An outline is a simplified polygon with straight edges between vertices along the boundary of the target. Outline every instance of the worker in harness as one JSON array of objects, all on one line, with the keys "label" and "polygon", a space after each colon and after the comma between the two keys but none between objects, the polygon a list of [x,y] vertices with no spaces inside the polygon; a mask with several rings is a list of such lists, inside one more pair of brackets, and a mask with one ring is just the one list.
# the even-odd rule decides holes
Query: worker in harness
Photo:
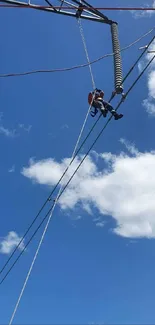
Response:
[{"label": "worker in harness", "polygon": [[105,118],[106,117],[108,112],[108,111],[114,116],[115,120],[121,119],[123,116],[123,114],[118,114],[113,108],[110,103],[106,102],[103,98],[104,96],[104,92],[101,90],[96,88],[95,91],[89,93],[88,96],[88,101],[89,105],[91,105],[94,109],[94,111],[91,111],[91,116],[94,117],[98,112],[99,109]]}]

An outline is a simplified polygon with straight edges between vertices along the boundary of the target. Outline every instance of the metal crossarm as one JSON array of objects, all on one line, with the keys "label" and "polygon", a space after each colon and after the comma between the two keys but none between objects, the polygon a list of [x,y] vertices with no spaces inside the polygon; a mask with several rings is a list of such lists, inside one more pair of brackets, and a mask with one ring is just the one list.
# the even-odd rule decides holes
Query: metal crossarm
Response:
[{"label": "metal crossarm", "polygon": [[53,0],[42,0],[42,3],[39,5],[35,4],[35,0],[19,0],[21,1],[15,0],[0,0],[1,3],[4,3],[9,5],[12,6],[22,7],[45,11],[58,14],[65,15],[77,18],[80,12],[80,18],[87,20],[90,20],[107,24],[111,25],[112,21],[102,13],[98,10],[94,8],[86,2],[82,0],[81,2],[77,0],[72,0],[68,1],[62,0],[57,0],[59,5],[55,5]]}]

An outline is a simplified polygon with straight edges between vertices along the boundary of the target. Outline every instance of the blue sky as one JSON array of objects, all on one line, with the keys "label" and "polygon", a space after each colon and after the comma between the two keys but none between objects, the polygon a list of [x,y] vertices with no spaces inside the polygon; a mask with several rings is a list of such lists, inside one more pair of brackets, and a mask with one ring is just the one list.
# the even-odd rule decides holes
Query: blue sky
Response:
[{"label": "blue sky", "polygon": [[[154,200],[155,180],[154,176],[155,150],[154,140],[155,94],[155,64],[141,79],[120,109],[125,118],[117,122],[112,121],[98,142],[68,190],[56,208],[43,244],[14,320],[14,324],[155,324],[154,306],[155,294],[155,264],[154,241],[155,233]],[[1,217],[0,238],[0,267],[5,263],[13,247],[24,233],[65,167],[71,155],[88,108],[87,95],[92,88],[91,80],[88,67],[64,73],[39,74],[22,77],[0,79],[0,137],[1,157],[0,180],[1,200],[0,211]],[[85,63],[86,59],[77,23],[74,19],[25,9],[6,9],[0,8],[1,45],[1,74],[41,69],[51,69],[68,67]],[[29,268],[43,229],[41,229],[24,255],[0,288],[0,324],[8,324],[25,278]],[[121,47],[126,46],[154,27],[154,14],[137,17],[129,12],[105,12],[110,18],[118,21]],[[82,21],[89,54],[91,60],[112,52],[110,30],[108,26],[93,22]],[[113,61],[111,57],[92,65],[96,86],[104,89],[107,99],[114,88]],[[122,54],[124,75],[140,53],[138,48],[149,43],[153,33]],[[142,65],[149,60],[148,54],[125,84],[125,91],[138,74]],[[102,119],[82,151],[83,155],[106,120]],[[142,0],[126,2],[125,6],[140,6],[145,5]],[[109,1],[108,6],[124,6],[124,0]],[[94,121],[90,116],[83,136],[87,134]],[[100,0],[92,1],[93,5],[107,5]],[[72,168],[74,169],[81,159],[79,155]],[[153,0],[148,1],[148,5],[153,5]]]}]

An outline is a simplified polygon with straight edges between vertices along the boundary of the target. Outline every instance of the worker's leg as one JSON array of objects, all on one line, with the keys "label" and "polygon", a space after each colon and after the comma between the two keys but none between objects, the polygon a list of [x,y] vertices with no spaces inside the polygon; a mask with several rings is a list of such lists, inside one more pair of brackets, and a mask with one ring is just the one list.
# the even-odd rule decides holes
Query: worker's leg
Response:
[{"label": "worker's leg", "polygon": [[115,120],[117,120],[123,117],[123,114],[118,114],[112,106],[111,104],[103,100],[103,104],[106,109],[115,117]]},{"label": "worker's leg", "polygon": [[109,112],[110,112],[114,111],[115,113],[115,111],[110,103],[109,103],[104,100],[103,101],[104,108],[105,106]]},{"label": "worker's leg", "polygon": [[93,107],[99,109],[97,110],[101,110],[100,111],[103,115],[105,118],[107,114],[107,108],[105,107],[104,106],[102,102],[97,100],[94,100],[93,103]]}]

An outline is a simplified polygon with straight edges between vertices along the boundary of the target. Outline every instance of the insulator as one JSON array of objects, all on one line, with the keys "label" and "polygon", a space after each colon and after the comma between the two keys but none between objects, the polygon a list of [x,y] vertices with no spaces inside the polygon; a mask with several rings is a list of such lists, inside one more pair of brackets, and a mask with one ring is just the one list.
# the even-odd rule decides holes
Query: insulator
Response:
[{"label": "insulator", "polygon": [[115,90],[117,94],[121,94],[123,92],[123,88],[122,81],[123,80],[122,73],[122,64],[120,48],[119,40],[118,35],[118,30],[117,23],[114,23],[114,21],[111,25],[112,43],[113,47],[114,59],[114,68],[115,86]]}]

